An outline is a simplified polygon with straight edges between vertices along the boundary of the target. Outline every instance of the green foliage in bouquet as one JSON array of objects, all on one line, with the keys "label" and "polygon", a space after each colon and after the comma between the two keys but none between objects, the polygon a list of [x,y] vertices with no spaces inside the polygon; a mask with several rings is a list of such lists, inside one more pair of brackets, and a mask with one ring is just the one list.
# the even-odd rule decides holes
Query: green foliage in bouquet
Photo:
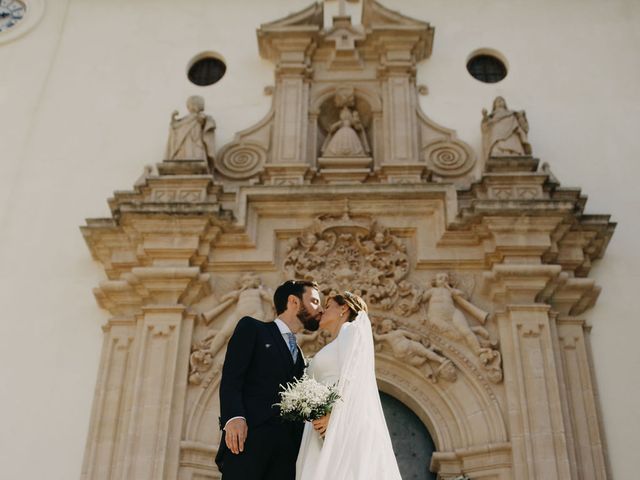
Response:
[{"label": "green foliage in bouquet", "polygon": [[282,389],[280,393],[281,401],[275,405],[279,406],[281,417],[287,420],[296,422],[305,421],[311,421],[322,417],[330,413],[336,402],[341,398],[338,392],[336,385],[328,386],[316,381],[313,377],[309,377],[305,374],[302,378],[294,382],[289,383],[285,386],[281,386]]}]

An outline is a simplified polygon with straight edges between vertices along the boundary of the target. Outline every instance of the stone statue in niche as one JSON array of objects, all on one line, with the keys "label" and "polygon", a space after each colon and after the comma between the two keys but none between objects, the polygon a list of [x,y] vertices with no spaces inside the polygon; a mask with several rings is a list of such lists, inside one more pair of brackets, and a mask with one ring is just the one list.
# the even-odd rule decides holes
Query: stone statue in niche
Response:
[{"label": "stone statue in niche", "polygon": [[211,161],[214,156],[214,136],[216,125],[212,117],[204,113],[205,104],[202,96],[192,96],[187,99],[186,105],[189,112],[186,116],[178,119],[179,111],[174,111],[171,117],[169,135],[164,159],[172,161],[191,160]]},{"label": "stone statue in niche", "polygon": [[367,157],[371,152],[367,138],[365,129],[362,123],[358,112],[355,107],[355,100],[352,88],[345,91],[339,91],[334,98],[336,107],[340,109],[339,120],[333,123],[329,128],[324,142],[321,148],[322,157]]},{"label": "stone statue in niche", "polygon": [[501,357],[499,352],[491,348],[492,344],[488,331],[482,326],[470,327],[462,310],[463,310],[482,324],[486,322],[489,314],[472,304],[464,298],[465,294],[460,290],[453,288],[450,283],[448,273],[438,273],[435,278],[431,287],[422,294],[422,300],[427,303],[427,311],[426,320],[428,325],[437,333],[454,340],[463,340],[470,349],[476,355],[487,372],[489,379],[496,382],[502,380],[502,373],[499,366]]},{"label": "stone statue in niche", "polygon": [[[237,289],[228,293],[221,298],[220,303],[211,309],[201,314],[200,318],[207,326],[232,305],[236,303],[236,309],[219,329],[210,329],[204,339],[194,344],[190,358],[190,367],[189,382],[198,385],[202,383],[204,373],[212,369],[215,376],[221,365],[221,359],[215,358],[227,343],[239,319],[245,316],[249,316],[264,321],[273,316],[271,304],[272,294],[262,283],[261,279],[253,273],[247,273],[240,278]],[[268,309],[264,309],[265,302],[269,305]]]},{"label": "stone statue in niche", "polygon": [[[390,347],[391,351],[396,358],[422,371],[428,379],[435,383],[440,378],[449,381],[455,381],[457,377],[456,370],[452,362],[434,351],[429,345],[425,345],[419,335],[403,329],[396,328],[394,322],[390,319],[385,319],[380,322],[376,332],[374,329],[373,335],[376,342],[385,343]],[[435,369],[432,363],[436,364]]]},{"label": "stone statue in niche", "polygon": [[482,110],[483,118],[481,124],[484,148],[486,157],[499,157],[524,156],[531,155],[532,150],[527,137],[529,127],[525,112],[508,110],[504,97],[499,96],[494,99],[492,112],[488,113],[486,109]]}]

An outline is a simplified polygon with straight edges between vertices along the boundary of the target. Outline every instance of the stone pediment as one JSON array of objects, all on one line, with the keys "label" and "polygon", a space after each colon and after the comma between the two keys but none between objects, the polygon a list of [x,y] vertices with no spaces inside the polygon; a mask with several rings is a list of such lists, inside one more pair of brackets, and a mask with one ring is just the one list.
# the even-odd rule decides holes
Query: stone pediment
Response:
[{"label": "stone pediment", "polygon": [[[438,124],[420,110],[416,85],[416,65],[430,56],[435,31],[427,22],[407,17],[374,1],[364,1],[361,26],[352,24],[351,18],[343,13],[333,18],[333,25],[325,27],[323,23],[323,4],[315,3],[299,12],[261,26],[257,32],[260,54],[275,63],[276,82],[273,90],[273,104],[269,114],[255,126],[245,129],[219,151],[214,160],[215,172],[223,184],[236,185],[261,183],[270,184],[349,183],[377,182],[382,183],[418,183],[427,180],[469,184],[477,156],[468,144],[457,137],[455,131]],[[342,94],[349,90],[351,97]]]},{"label": "stone pediment", "polygon": [[363,0],[362,18],[361,21],[364,27],[375,35],[380,35],[386,32],[392,32],[396,35],[409,36],[413,35],[417,36],[417,40],[415,44],[414,52],[417,62],[430,57],[432,50],[435,29],[430,24],[404,15],[396,11],[391,10],[374,0]]},{"label": "stone pediment", "polygon": [[312,38],[324,28],[324,4],[315,2],[301,11],[293,13],[281,19],[262,24],[257,31],[257,36],[260,55],[264,58],[277,62],[280,51],[287,48],[286,43],[282,43],[281,39],[289,39],[289,43],[294,38],[301,39]]},{"label": "stone pediment", "polygon": [[315,2],[302,10],[292,13],[285,17],[274,21],[261,24],[257,32],[271,32],[295,29],[298,27],[316,27],[322,29],[324,26],[324,3]]}]

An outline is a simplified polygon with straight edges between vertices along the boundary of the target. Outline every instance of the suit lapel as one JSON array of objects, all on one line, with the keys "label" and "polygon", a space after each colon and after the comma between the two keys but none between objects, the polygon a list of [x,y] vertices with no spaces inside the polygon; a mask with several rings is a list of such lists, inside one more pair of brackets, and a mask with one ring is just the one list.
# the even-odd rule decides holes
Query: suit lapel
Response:
[{"label": "suit lapel", "polygon": [[290,374],[293,367],[293,359],[284,338],[275,322],[271,322],[269,330],[271,333],[274,342],[281,354],[282,360],[282,365],[284,366],[286,374]]},{"label": "suit lapel", "polygon": [[301,348],[299,346],[298,348],[298,355],[295,367],[296,370],[295,375],[299,377],[304,373],[307,363],[306,358],[303,353]]}]

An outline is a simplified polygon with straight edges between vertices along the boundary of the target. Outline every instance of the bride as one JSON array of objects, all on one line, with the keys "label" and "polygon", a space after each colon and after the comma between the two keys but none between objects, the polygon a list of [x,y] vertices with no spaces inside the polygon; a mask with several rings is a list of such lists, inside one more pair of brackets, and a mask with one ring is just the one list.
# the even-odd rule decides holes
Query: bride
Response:
[{"label": "bride", "polygon": [[370,321],[368,317],[366,304],[360,297],[345,291],[343,295],[332,295],[327,301],[319,326],[333,335],[335,339],[319,351],[312,360],[307,373],[318,381],[329,385],[337,383],[341,398],[334,406],[330,414],[315,421],[306,423],[296,465],[296,480],[401,480],[377,390],[374,367],[374,348]]}]

